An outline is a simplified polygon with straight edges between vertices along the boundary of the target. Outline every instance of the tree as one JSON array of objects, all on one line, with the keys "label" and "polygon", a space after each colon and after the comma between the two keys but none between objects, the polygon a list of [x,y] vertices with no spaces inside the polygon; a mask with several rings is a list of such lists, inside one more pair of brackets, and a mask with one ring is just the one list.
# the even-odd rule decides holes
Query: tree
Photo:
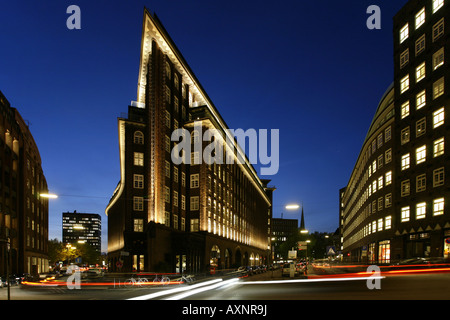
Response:
[{"label": "tree", "polygon": [[101,254],[93,247],[87,243],[82,244],[78,242],[75,246],[70,245],[66,245],[56,239],[52,239],[54,240],[49,240],[49,260],[50,264],[54,264],[60,261],[64,261],[66,263],[75,263],[76,258],[81,258],[83,264],[97,264],[101,263]]}]

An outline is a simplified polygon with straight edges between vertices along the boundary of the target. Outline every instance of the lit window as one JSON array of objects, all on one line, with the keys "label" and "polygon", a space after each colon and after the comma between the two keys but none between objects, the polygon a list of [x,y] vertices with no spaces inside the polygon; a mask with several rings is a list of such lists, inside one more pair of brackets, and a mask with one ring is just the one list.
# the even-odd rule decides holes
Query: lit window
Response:
[{"label": "lit window", "polygon": [[407,23],[405,26],[400,29],[400,43],[403,43],[409,36],[409,26]]},{"label": "lit window", "polygon": [[137,166],[143,166],[144,164],[144,155],[143,153],[135,152],[134,153],[134,165]]},{"label": "lit window", "polygon": [[174,167],[174,175],[173,173],[174,178],[174,182],[178,183],[178,169],[175,165]]},{"label": "lit window", "polygon": [[437,52],[433,54],[433,70],[435,70],[444,64],[444,47],[437,51]]},{"label": "lit window", "polygon": [[441,78],[433,83],[433,99],[435,99],[439,97],[444,94],[444,86],[445,82],[444,81],[444,77]]},{"label": "lit window", "polygon": [[378,166],[380,169],[383,165],[383,154],[381,154],[378,158]]},{"label": "lit window", "polygon": [[435,199],[433,202],[433,215],[435,216],[444,214],[444,198],[438,198],[440,199]]},{"label": "lit window", "polygon": [[416,82],[418,82],[425,78],[425,62],[424,62],[416,68]]},{"label": "lit window", "polygon": [[377,231],[382,231],[383,229],[383,219],[378,219],[378,227]]},{"label": "lit window", "polygon": [[165,202],[170,203],[170,188],[166,186],[165,187],[164,192],[164,196]]},{"label": "lit window", "polygon": [[372,183],[373,194],[374,193],[377,191],[377,183],[375,179]]},{"label": "lit window", "polygon": [[170,165],[169,161],[165,161],[165,176],[169,178],[170,178]]},{"label": "lit window", "polygon": [[383,182],[383,176],[380,176],[378,179],[378,188],[380,191],[381,187],[382,189],[384,185]]},{"label": "lit window", "polygon": [[140,131],[136,131],[134,134],[134,143],[137,144],[143,144],[144,142],[144,136],[142,132]]},{"label": "lit window", "polygon": [[383,135],[382,133],[378,135],[377,140],[377,147],[380,148],[382,146],[383,142]]},{"label": "lit window", "polygon": [[410,180],[405,180],[401,182],[401,196],[404,197],[410,195]]},{"label": "lit window", "polygon": [[402,129],[401,134],[401,143],[402,145],[408,143],[410,140],[410,127],[405,127],[407,128]]},{"label": "lit window", "polygon": [[192,165],[195,165],[200,164],[199,152],[191,152],[191,160],[190,164]]},{"label": "lit window", "polygon": [[165,88],[165,100],[169,105],[171,101],[171,91],[166,85]]},{"label": "lit window", "polygon": [[198,188],[199,186],[199,174],[191,174],[190,177],[190,187],[193,188]]},{"label": "lit window", "polygon": [[392,171],[388,171],[390,172],[386,172],[385,177],[385,183],[386,185],[390,185],[392,182]]},{"label": "lit window", "polygon": [[409,62],[409,48],[405,50],[400,56],[400,68],[402,68],[408,64]]},{"label": "lit window", "polygon": [[181,197],[181,206],[182,210],[185,210],[186,208],[186,204],[185,206],[186,200],[185,202],[185,197],[183,194]]},{"label": "lit window", "polygon": [[165,123],[166,127],[170,128],[170,124],[171,120],[170,112],[166,110],[165,113]]},{"label": "lit window", "polygon": [[391,229],[392,223],[392,216],[388,216],[386,217],[385,218],[385,230],[387,230]]},{"label": "lit window", "polygon": [[391,138],[391,127],[389,127],[385,129],[385,142],[388,142]]},{"label": "lit window", "polygon": [[170,153],[170,149],[171,143],[170,137],[166,135],[165,138],[165,150]]},{"label": "lit window", "polygon": [[386,149],[385,156],[385,162],[386,164],[391,162],[392,158],[392,150],[391,148],[387,150]]},{"label": "lit window", "polygon": [[436,187],[444,185],[445,177],[444,167],[440,168],[439,168],[433,171],[433,187]]},{"label": "lit window", "polygon": [[443,18],[433,26],[433,42],[440,38],[444,33],[444,18]]},{"label": "lit window", "polygon": [[401,210],[401,222],[405,222],[409,221],[410,217],[410,208],[409,206],[407,207],[403,207]]},{"label": "lit window", "polygon": [[174,229],[178,229],[178,215],[173,215],[173,227]]},{"label": "lit window", "polygon": [[143,189],[144,185],[144,176],[139,174],[134,174],[133,178],[134,182],[134,188],[141,189]]},{"label": "lit window", "polygon": [[178,194],[178,193],[179,192],[175,191],[173,193],[173,203],[175,207],[178,207],[178,197],[179,199]]},{"label": "lit window", "polygon": [[136,211],[143,211],[143,197],[133,197],[133,210]]},{"label": "lit window", "polygon": [[167,212],[165,212],[165,217],[164,224],[165,226],[170,227],[170,212],[165,211]]},{"label": "lit window", "polygon": [[416,219],[421,219],[425,218],[426,214],[426,203],[424,202],[420,203],[419,202],[416,206]]},{"label": "lit window", "polygon": [[199,197],[197,196],[193,196],[191,197],[190,198],[190,210],[193,211],[199,210]]},{"label": "lit window", "polygon": [[416,122],[416,137],[418,137],[424,134],[425,134],[426,130],[426,118],[422,118]]},{"label": "lit window", "polygon": [[401,117],[402,119],[408,116],[410,112],[410,106],[409,101],[406,102],[401,105]]},{"label": "lit window", "polygon": [[409,89],[409,75],[405,76],[405,77],[401,79],[400,84],[400,89],[401,93],[403,93]]},{"label": "lit window", "polygon": [[198,232],[199,230],[199,219],[190,219],[190,231],[193,232]]},{"label": "lit window", "polygon": [[426,145],[425,145],[416,149],[416,164],[418,164],[422,163],[426,161]]},{"label": "lit window", "polygon": [[377,162],[375,159],[372,164],[372,172],[375,173],[377,169]]},{"label": "lit window", "polygon": [[423,25],[425,22],[425,7],[424,7],[416,14],[415,19],[415,26],[417,30],[421,25]]},{"label": "lit window", "polygon": [[426,44],[425,39],[425,35],[423,35],[416,41],[415,46],[415,53],[416,57],[418,55],[425,50],[425,46]]},{"label": "lit window", "polygon": [[433,13],[436,13],[444,4],[444,0],[433,0]]},{"label": "lit window", "polygon": [[423,174],[416,177],[416,192],[421,192],[426,190],[426,174]]},{"label": "lit window", "polygon": [[436,140],[435,140],[433,144],[433,157],[437,157],[444,154],[444,137],[441,138]]},{"label": "lit window", "polygon": [[401,159],[401,170],[405,170],[409,168],[410,166],[410,155],[409,153],[404,155],[403,155]]},{"label": "lit window", "polygon": [[134,232],[143,232],[144,230],[144,223],[143,219],[134,219]]},{"label": "lit window", "polygon": [[392,194],[390,193],[388,194],[386,194],[385,197],[385,207],[387,208],[391,206],[392,204]]},{"label": "lit window", "polygon": [[425,106],[426,104],[426,91],[424,90],[422,91],[416,95],[416,109],[419,109]]},{"label": "lit window", "polygon": [[433,128],[435,128],[443,124],[444,124],[444,119],[445,115],[444,112],[444,108],[441,108],[439,109],[433,113]]}]

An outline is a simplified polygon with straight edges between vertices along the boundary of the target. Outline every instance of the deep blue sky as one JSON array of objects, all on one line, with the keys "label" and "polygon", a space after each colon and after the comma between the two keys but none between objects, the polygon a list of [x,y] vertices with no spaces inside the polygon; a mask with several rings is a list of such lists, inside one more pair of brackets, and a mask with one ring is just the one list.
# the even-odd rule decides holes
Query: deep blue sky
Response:
[{"label": "deep blue sky", "polygon": [[[106,250],[107,220],[104,210],[119,180],[119,163],[117,118],[136,97],[144,5],[158,16],[230,128],[280,129],[280,170],[276,176],[268,177],[277,188],[274,197],[274,216],[300,219],[300,211],[290,212],[283,210],[284,205],[292,202],[303,203],[307,228],[311,231],[332,232],[338,227],[338,190],[347,183],[380,98],[393,80],[392,17],[408,1],[390,0],[305,1],[231,0],[156,0],[150,1],[18,0],[0,2],[0,90],[28,122],[41,154],[43,168],[50,191],[61,196],[50,202],[49,237],[61,239],[62,211],[101,213],[103,228],[103,250]],[[381,30],[370,30],[366,28],[367,8],[374,3],[381,8]],[[81,8],[81,30],[68,30],[66,8],[73,3]]]}]

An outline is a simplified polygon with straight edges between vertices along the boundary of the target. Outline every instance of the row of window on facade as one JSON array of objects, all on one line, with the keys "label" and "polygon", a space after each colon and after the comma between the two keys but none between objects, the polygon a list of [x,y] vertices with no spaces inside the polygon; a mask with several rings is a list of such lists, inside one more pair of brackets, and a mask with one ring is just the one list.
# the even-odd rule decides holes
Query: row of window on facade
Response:
[{"label": "row of window on facade", "polygon": [[[416,147],[415,156],[415,161],[416,165],[418,165],[422,163],[425,163],[427,159],[427,145],[423,145],[417,148]],[[433,142],[433,158],[435,158],[439,156],[444,154],[444,139],[443,137],[438,139]],[[401,156],[401,170],[403,171],[409,169],[411,166],[411,153],[407,153]]]},{"label": "row of window on facade", "polygon": [[[444,196],[433,200],[431,204],[431,211],[432,216],[439,216],[444,214],[445,202]],[[427,202],[420,202],[415,205],[415,220],[425,219],[427,215]],[[411,219],[411,206],[406,206],[401,208],[401,222],[409,222]]]},{"label": "row of window on facade", "polygon": [[[423,8],[416,13],[415,18],[415,30],[417,30],[426,23],[426,10],[424,6]],[[410,26],[408,22],[399,30],[400,36],[400,45],[409,38],[410,34]],[[436,23],[433,27],[433,40],[437,39],[440,35],[441,31],[443,34],[443,19]],[[444,6],[444,0],[432,0],[432,13],[434,14],[440,9]]]}]

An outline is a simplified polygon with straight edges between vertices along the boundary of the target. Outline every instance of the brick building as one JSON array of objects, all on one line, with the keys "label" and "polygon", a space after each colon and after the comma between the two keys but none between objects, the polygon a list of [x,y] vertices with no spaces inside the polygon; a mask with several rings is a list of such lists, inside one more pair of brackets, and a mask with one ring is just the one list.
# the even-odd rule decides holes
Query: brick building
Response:
[{"label": "brick building", "polygon": [[444,142],[449,139],[450,125],[446,117],[449,113],[449,65],[445,56],[449,51],[449,29],[444,25],[450,21],[450,8],[448,2],[443,0],[411,0],[394,16],[394,81],[379,106],[346,189],[341,194],[341,223],[345,256],[354,261],[389,263],[412,257],[424,257],[449,258],[450,238],[449,185],[447,181],[449,173],[449,154]]},{"label": "brick building", "polygon": [[43,173],[39,151],[27,124],[16,109],[11,107],[4,95],[0,91],[0,241],[0,274],[6,274],[6,263],[8,258],[7,242],[10,242],[10,273],[34,273],[47,272],[48,268],[48,199],[40,197],[40,193],[49,193],[45,177]]},{"label": "brick building", "polygon": [[[224,269],[237,266],[268,263],[270,258],[270,227],[272,195],[274,188],[268,186],[269,181],[260,179],[234,139],[231,145],[226,143],[229,134],[227,125],[156,16],[144,9],[141,56],[137,100],[128,107],[128,115],[118,118],[121,179],[106,209],[108,220],[108,252],[110,259],[110,267],[114,270],[200,272],[212,268]],[[212,141],[206,142],[203,135],[208,129],[215,129],[214,144],[232,159],[243,157],[244,163],[227,164],[223,162],[207,163],[202,157],[204,148]],[[185,137],[193,152],[178,155],[182,161],[174,161],[173,151],[178,142],[171,137],[176,129],[184,129]],[[199,145],[201,150],[194,149]]]}]

